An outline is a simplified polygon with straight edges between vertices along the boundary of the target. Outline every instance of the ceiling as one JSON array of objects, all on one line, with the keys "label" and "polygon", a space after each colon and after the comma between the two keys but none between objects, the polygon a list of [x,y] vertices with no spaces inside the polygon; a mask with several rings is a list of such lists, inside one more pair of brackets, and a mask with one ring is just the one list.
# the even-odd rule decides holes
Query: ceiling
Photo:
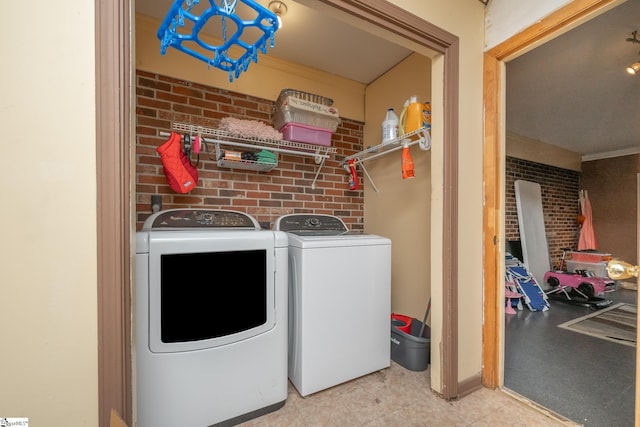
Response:
[{"label": "ceiling", "polygon": [[[567,149],[580,154],[585,158],[619,152],[640,152],[640,75],[630,76],[623,70],[633,62],[640,61],[640,44],[625,42],[633,30],[640,29],[640,0],[630,0],[625,3],[507,63],[506,120],[507,132]],[[410,50],[358,29],[292,0],[286,0],[288,11],[283,17],[283,27],[276,32],[275,47],[268,49],[267,54],[367,84],[373,81],[410,54]],[[172,5],[173,0],[136,0],[136,12],[162,20]],[[257,0],[266,7],[270,0]]]},{"label": "ceiling", "polygon": [[624,69],[632,63],[640,60],[640,45],[626,42],[633,30],[640,29],[640,0],[630,0],[506,64],[506,115],[507,131],[582,154],[584,158],[603,156],[619,151],[640,153],[640,75],[629,76]]},{"label": "ceiling", "polygon": [[[412,53],[410,50],[361,30],[297,2],[286,0],[287,12],[282,18],[283,25],[276,33],[274,47],[267,50],[268,55],[337,75],[366,84],[371,82]],[[163,21],[174,0],[136,0],[136,11]],[[209,31],[219,37],[221,31],[211,19],[212,24]],[[261,5],[267,7],[271,0],[256,0]],[[199,0],[203,3],[209,3],[205,0]],[[243,5],[238,2],[238,9]]]}]

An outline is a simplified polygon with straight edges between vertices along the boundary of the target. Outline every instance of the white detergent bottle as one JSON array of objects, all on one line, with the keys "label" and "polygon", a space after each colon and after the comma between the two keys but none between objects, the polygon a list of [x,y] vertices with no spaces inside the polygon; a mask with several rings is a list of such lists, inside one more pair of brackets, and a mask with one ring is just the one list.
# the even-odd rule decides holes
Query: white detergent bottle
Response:
[{"label": "white detergent bottle", "polygon": [[395,113],[393,108],[388,108],[385,119],[382,123],[382,142],[384,143],[396,139],[398,136],[398,117]]}]

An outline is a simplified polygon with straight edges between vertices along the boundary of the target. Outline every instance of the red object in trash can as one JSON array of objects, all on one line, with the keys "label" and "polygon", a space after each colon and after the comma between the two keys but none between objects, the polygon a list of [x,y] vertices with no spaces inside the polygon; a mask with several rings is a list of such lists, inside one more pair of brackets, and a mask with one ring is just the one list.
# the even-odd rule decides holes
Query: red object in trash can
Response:
[{"label": "red object in trash can", "polygon": [[393,326],[402,331],[410,335],[412,318],[404,315],[393,313],[391,315],[391,322]]}]

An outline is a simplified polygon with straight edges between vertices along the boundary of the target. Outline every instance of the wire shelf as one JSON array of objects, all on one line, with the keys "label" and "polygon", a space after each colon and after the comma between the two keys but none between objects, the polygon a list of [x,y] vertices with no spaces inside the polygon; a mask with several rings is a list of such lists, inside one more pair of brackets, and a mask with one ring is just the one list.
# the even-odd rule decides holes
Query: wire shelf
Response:
[{"label": "wire shelf", "polygon": [[214,142],[241,147],[249,148],[262,147],[274,151],[287,154],[327,158],[332,154],[336,153],[337,149],[334,147],[323,146],[292,141],[246,137],[233,135],[223,130],[181,123],[173,123],[172,128],[175,131],[199,135],[214,140],[206,142]]}]

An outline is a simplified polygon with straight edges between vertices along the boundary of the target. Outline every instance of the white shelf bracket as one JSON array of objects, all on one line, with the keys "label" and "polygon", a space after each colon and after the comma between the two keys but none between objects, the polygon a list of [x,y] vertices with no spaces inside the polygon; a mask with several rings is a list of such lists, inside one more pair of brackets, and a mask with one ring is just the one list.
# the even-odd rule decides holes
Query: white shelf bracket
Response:
[{"label": "white shelf bracket", "polygon": [[369,174],[363,163],[360,163],[360,165],[364,173],[370,182],[376,193],[379,193],[379,191],[373,180]]},{"label": "white shelf bracket", "polygon": [[320,162],[318,167],[314,178],[311,185],[311,188],[314,189],[316,188],[315,184],[321,170],[324,165],[324,164],[326,157],[316,157],[316,163]]}]

